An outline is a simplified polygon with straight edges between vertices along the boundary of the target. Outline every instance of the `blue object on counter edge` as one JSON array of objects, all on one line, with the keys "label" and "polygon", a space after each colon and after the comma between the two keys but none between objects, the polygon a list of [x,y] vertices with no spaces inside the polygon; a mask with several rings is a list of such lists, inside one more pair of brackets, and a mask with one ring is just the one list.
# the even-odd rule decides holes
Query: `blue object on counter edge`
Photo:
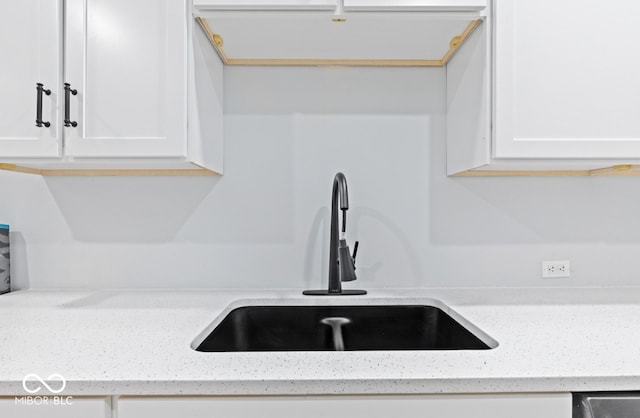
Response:
[{"label": "blue object on counter edge", "polygon": [[9,229],[9,225],[4,224],[0,224],[0,229]]}]

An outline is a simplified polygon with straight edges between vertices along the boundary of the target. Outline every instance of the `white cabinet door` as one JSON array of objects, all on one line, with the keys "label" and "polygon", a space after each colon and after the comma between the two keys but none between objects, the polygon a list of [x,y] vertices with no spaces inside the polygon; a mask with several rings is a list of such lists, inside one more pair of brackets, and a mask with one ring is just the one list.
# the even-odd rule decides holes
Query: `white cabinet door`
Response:
[{"label": "white cabinet door", "polygon": [[464,418],[470,417],[481,418],[571,418],[571,394],[518,394],[450,395],[380,396],[336,396],[314,397],[177,397],[155,398],[131,398],[123,397],[118,400],[118,418],[139,418],[143,417],[166,418],[183,418],[186,414],[191,418],[223,417],[228,418],[271,418],[294,417],[317,418],[335,417],[366,418],[410,417],[421,418],[431,417]]},{"label": "white cabinet door", "polygon": [[[0,156],[6,157],[57,156],[60,151],[60,137],[61,129],[58,119],[58,108],[61,92],[59,86],[61,78],[62,4],[60,0],[22,0],[3,2],[0,11],[0,49],[3,57],[0,69]],[[42,96],[42,126],[36,127],[36,83],[41,83],[50,94]]]},{"label": "white cabinet door", "polygon": [[19,397],[0,397],[0,417],[15,418],[111,418],[111,413],[110,398],[73,397],[69,398],[65,396],[56,397],[52,396],[39,396],[33,397],[30,404],[26,398]]},{"label": "white cabinet door", "polygon": [[184,0],[67,0],[65,28],[65,80],[78,94],[71,97],[70,119],[78,124],[74,127],[65,127],[65,154],[74,157],[173,157],[186,155],[186,140],[187,6]]},{"label": "white cabinet door", "polygon": [[[343,0],[345,10],[439,10],[479,10],[485,8],[488,0]],[[194,6],[201,10],[247,9],[256,10],[292,10],[296,9],[303,10],[317,10],[336,9],[339,0],[194,0]]]},{"label": "white cabinet door", "polygon": [[487,7],[487,0],[344,0],[344,6],[345,10],[388,10],[409,11],[418,10],[447,11],[464,11],[481,10]]},{"label": "white cabinet door", "polygon": [[337,0],[193,0],[194,8],[201,10],[331,10],[335,8],[337,4]]},{"label": "white cabinet door", "polygon": [[640,14],[640,2],[633,0],[613,0],[605,2],[594,0],[498,0],[493,2],[495,10],[495,75],[494,156],[500,158],[640,158],[640,78],[637,73],[640,62],[640,49],[637,44],[640,33],[637,18]]}]

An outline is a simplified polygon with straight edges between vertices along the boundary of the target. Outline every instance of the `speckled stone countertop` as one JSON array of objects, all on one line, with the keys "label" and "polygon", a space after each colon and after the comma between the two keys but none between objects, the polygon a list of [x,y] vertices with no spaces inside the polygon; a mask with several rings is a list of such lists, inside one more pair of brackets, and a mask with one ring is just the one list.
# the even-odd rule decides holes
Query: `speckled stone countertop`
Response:
[{"label": "speckled stone countertop", "polygon": [[[546,289],[463,289],[373,290],[369,295],[337,298],[303,297],[298,290],[249,291],[211,290],[182,290],[20,291],[0,296],[0,396],[25,395],[21,380],[30,373],[45,377],[55,374],[65,376],[67,395],[125,395],[338,394],[373,394],[519,392],[554,392],[640,389],[640,288]],[[483,336],[500,344],[492,350],[426,351],[207,353],[193,351],[191,344],[223,314],[233,307],[255,304],[429,304],[436,300],[445,304],[480,330]]]}]

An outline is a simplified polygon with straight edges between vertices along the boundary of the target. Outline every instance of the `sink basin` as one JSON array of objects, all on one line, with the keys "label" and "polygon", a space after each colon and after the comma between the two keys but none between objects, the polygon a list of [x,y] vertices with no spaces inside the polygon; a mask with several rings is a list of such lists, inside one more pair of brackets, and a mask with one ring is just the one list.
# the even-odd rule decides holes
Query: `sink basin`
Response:
[{"label": "sink basin", "polygon": [[[207,352],[301,351],[331,351],[343,349],[347,351],[366,350],[472,350],[489,349],[495,346],[489,337],[485,337],[486,342],[438,307],[415,305],[358,305],[354,306],[245,306],[234,309],[194,348],[198,351]],[[339,338],[343,346],[336,344]]]}]

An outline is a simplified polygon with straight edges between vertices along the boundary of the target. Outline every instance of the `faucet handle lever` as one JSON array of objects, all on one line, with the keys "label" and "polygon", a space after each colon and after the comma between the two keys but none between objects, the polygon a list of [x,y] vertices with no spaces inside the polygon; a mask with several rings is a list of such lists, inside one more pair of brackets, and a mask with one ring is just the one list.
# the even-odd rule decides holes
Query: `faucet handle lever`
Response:
[{"label": "faucet handle lever", "polygon": [[358,249],[359,243],[359,241],[355,241],[352,256],[351,255],[354,265],[354,270],[355,268],[355,263]]},{"label": "faucet handle lever", "polygon": [[352,281],[357,279],[355,272],[354,260],[350,254],[350,250],[344,239],[339,240],[338,256],[339,274],[339,279],[342,281]]}]

